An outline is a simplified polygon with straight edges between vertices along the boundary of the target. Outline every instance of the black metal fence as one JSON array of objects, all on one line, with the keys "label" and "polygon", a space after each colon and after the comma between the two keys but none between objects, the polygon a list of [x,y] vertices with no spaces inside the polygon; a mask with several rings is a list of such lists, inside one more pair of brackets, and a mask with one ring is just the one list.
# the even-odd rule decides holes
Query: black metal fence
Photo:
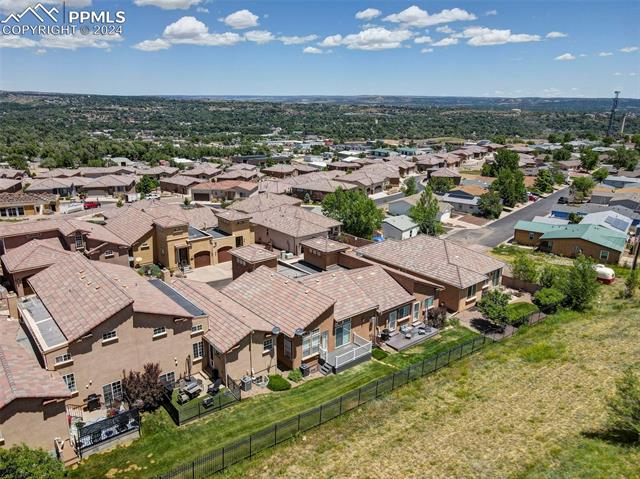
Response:
[{"label": "black metal fence", "polygon": [[235,395],[231,389],[226,389],[213,396],[205,396],[210,398],[210,402],[203,403],[203,397],[193,399],[183,405],[176,405],[172,400],[173,390],[167,389],[164,396],[163,405],[174,422],[179,426],[191,421],[207,415],[225,408],[240,401],[240,397]]},{"label": "black metal fence", "polygon": [[111,441],[120,436],[140,429],[140,418],[138,409],[133,409],[119,413],[112,417],[93,423],[82,426],[78,430],[78,435],[75,446],[77,454],[81,457],[88,451],[106,442]]},{"label": "black metal fence", "polygon": [[291,438],[297,434],[318,426],[333,419],[416,379],[427,375],[481,349],[495,340],[484,336],[480,336],[409,366],[404,369],[369,383],[310,410],[276,424],[220,449],[211,452],[190,463],[181,466],[159,477],[159,479],[202,479],[221,471],[228,467]]}]

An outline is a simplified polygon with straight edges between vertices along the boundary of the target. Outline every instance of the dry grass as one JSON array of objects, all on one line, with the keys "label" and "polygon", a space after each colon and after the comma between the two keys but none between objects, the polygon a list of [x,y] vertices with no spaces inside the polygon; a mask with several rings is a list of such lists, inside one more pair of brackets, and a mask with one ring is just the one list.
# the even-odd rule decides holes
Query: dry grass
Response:
[{"label": "dry grass", "polygon": [[604,404],[613,387],[614,378],[629,364],[640,364],[640,307],[613,299],[614,291],[607,289],[607,297],[595,314],[564,313],[476,356],[398,390],[391,395],[255,458],[225,472],[226,477],[271,478],[275,477],[342,478],[432,477],[496,478],[519,477],[637,477],[640,470],[640,449],[627,449],[585,438],[582,433],[602,427],[605,417]]}]

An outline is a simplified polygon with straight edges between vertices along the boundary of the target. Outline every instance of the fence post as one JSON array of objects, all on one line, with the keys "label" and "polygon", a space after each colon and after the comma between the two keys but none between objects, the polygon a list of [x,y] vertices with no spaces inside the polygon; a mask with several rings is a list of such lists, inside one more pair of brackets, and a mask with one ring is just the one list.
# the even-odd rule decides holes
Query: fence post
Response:
[{"label": "fence post", "polygon": [[392,386],[391,390],[394,390],[395,386],[395,373],[392,373]]},{"label": "fence post", "polygon": [[195,479],[195,461],[192,461],[192,479]]},{"label": "fence post", "polygon": [[342,415],[343,407],[343,397],[345,396],[341,396],[340,399],[339,415]]},{"label": "fence post", "polygon": [[251,459],[252,455],[252,436],[254,435],[250,435],[249,438],[249,448],[250,452],[249,456]]},{"label": "fence post", "polygon": [[411,367],[410,365],[407,369],[407,384],[410,378],[410,373]]},{"label": "fence post", "polygon": [[358,406],[360,406],[361,396],[361,392],[362,388],[361,386],[358,390]]},{"label": "fence post", "polygon": [[438,355],[437,353],[435,362],[434,367],[434,371],[438,370],[437,369],[439,354]]},{"label": "fence post", "polygon": [[376,399],[378,396],[378,386],[379,380],[376,380],[376,384],[375,395]]},{"label": "fence post", "polygon": [[297,432],[300,432],[300,416],[302,415],[298,414],[297,419]]},{"label": "fence post", "polygon": [[424,376],[424,368],[426,360],[427,359],[423,359],[421,367],[421,376]]},{"label": "fence post", "polygon": [[319,424],[322,424],[322,419],[323,405],[321,405],[320,408],[320,417]]},{"label": "fence post", "polygon": [[222,470],[226,469],[225,468],[225,447],[223,447],[222,450]]}]

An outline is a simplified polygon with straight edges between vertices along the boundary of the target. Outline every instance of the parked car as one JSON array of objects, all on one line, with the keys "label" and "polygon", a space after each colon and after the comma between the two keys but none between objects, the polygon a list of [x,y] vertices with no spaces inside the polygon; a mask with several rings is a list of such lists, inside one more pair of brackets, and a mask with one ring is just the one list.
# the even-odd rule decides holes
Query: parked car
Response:
[{"label": "parked car", "polygon": [[89,200],[85,200],[83,205],[85,210],[90,209],[98,208],[101,206],[100,202],[96,200],[94,201]]},{"label": "parked car", "polygon": [[557,202],[559,203],[557,204],[568,204],[568,198],[566,197],[560,197]]},{"label": "parked car", "polygon": [[532,202],[534,202],[538,200],[539,198],[537,195],[530,193],[528,195],[528,200]]}]

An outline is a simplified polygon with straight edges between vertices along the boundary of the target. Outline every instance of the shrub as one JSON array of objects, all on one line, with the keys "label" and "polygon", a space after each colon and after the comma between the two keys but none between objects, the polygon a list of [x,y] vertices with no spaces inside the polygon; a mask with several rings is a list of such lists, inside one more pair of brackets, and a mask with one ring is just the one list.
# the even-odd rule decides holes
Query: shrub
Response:
[{"label": "shrub", "polygon": [[513,261],[512,269],[514,278],[529,283],[537,283],[539,276],[538,266],[535,260],[530,256],[524,253],[521,253]]},{"label": "shrub", "polygon": [[377,360],[381,360],[385,359],[388,355],[389,354],[385,351],[379,348],[374,348],[372,351],[372,357]]},{"label": "shrub", "polygon": [[447,315],[447,311],[445,307],[439,307],[429,311],[427,320],[427,324],[432,327],[439,329],[443,328],[445,326]]},{"label": "shrub", "polygon": [[562,290],[566,297],[565,304],[570,308],[577,311],[583,311],[589,308],[596,296],[599,288],[599,284],[596,271],[592,267],[593,263],[590,259],[580,254],[574,261],[574,263],[568,274]]},{"label": "shrub", "polygon": [[565,299],[564,293],[558,289],[551,287],[545,287],[534,294],[534,302],[542,312],[549,314],[554,313],[560,305]]},{"label": "shrub", "polygon": [[510,296],[496,289],[494,289],[485,293],[477,305],[478,310],[490,321],[499,325],[505,325],[508,321],[506,309]]},{"label": "shrub", "polygon": [[283,377],[280,375],[270,375],[269,378],[268,388],[273,391],[283,391],[291,389],[291,384]]},{"label": "shrub", "polygon": [[40,449],[31,449],[25,445],[19,446],[14,446],[9,449],[0,449],[0,478],[5,479],[62,479],[65,475],[63,463],[48,453]]},{"label": "shrub", "polygon": [[290,371],[287,377],[289,381],[295,382],[296,383],[302,381],[303,378],[302,373],[299,369],[295,369],[291,371]]},{"label": "shrub", "polygon": [[152,410],[158,407],[161,403],[164,391],[164,387],[160,380],[160,366],[156,363],[146,363],[143,367],[143,371],[131,371],[122,378],[122,387],[129,402],[130,406],[135,403],[140,403],[145,410]]},{"label": "shrub", "polygon": [[630,272],[625,281],[625,286],[624,297],[629,298],[633,298],[636,294],[637,289],[640,287],[640,269],[635,269]]},{"label": "shrub", "polygon": [[628,369],[616,383],[616,393],[609,401],[608,405],[609,415],[609,426],[610,432],[620,440],[627,442],[636,443],[640,441],[640,378],[634,373],[632,369]]},{"label": "shrub", "polygon": [[534,313],[538,311],[538,307],[533,304],[525,302],[518,302],[516,303],[508,304],[506,307],[506,315],[508,323],[514,325],[518,325],[523,323],[527,321],[530,316]]}]

